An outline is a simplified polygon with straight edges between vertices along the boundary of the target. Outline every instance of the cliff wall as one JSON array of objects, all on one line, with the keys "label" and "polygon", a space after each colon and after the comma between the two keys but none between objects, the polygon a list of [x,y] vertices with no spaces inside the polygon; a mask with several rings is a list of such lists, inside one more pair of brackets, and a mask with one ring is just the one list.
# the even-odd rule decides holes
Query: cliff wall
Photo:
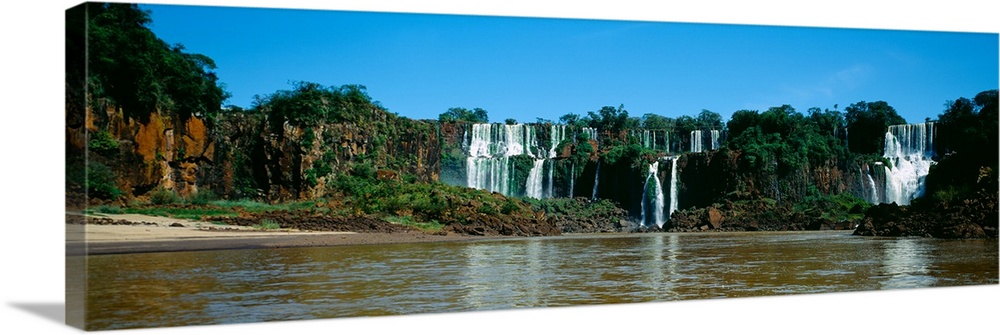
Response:
[{"label": "cliff wall", "polygon": [[391,178],[409,178],[422,181],[437,181],[440,176],[440,145],[436,123],[401,118],[381,110],[373,110],[374,119],[356,123],[327,123],[309,127],[293,126],[287,123],[273,125],[266,115],[250,113],[224,113],[210,120],[194,116],[182,117],[168,111],[154,111],[141,118],[131,117],[119,108],[109,106],[98,109],[89,108],[80,122],[66,123],[68,169],[84,170],[85,163],[92,178],[93,171],[108,168],[113,174],[113,184],[124,200],[146,196],[156,189],[169,190],[181,197],[190,197],[206,187],[222,197],[253,197],[274,200],[308,199],[324,196],[329,185],[340,174],[352,173],[358,164],[371,171],[384,171],[380,176]]}]

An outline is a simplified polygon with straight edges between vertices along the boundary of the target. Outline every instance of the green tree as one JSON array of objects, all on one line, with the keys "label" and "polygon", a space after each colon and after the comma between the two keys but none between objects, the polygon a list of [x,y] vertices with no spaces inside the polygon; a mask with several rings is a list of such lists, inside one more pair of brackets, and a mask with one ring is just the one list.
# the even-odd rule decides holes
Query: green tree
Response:
[{"label": "green tree", "polygon": [[730,138],[735,138],[740,136],[745,131],[749,129],[758,127],[760,121],[759,118],[759,112],[755,110],[739,110],[734,112],[727,124],[727,128]]},{"label": "green tree", "polygon": [[898,115],[894,108],[884,101],[869,102],[861,101],[850,105],[846,109],[846,119],[848,134],[848,148],[853,152],[863,154],[882,154],[884,150],[884,136],[889,125],[906,124],[905,119]]},{"label": "green tree", "polygon": [[616,133],[622,130],[625,130],[630,123],[627,109],[626,111],[623,105],[621,105],[617,108],[610,106],[604,106],[596,112],[590,111],[588,115],[589,122],[588,126]]},{"label": "green tree", "polygon": [[699,129],[706,130],[721,130],[723,126],[722,119],[721,115],[706,109],[703,109],[699,114],[697,118],[697,124]]},{"label": "green tree", "polygon": [[372,119],[375,110],[381,108],[368,96],[363,85],[323,86],[317,83],[309,82],[295,82],[292,90],[281,90],[262,98],[258,96],[255,102],[254,110],[269,115],[272,127],[279,127],[286,121],[293,125],[310,127],[325,122],[361,122]]},{"label": "green tree", "polygon": [[439,121],[444,122],[449,122],[462,121],[476,123],[489,123],[488,113],[485,109],[479,108],[468,109],[460,107],[451,107],[446,112],[439,115]]},{"label": "green tree", "polygon": [[642,127],[646,129],[659,130],[672,130],[674,127],[674,119],[655,114],[647,113],[642,116],[641,121]]},{"label": "green tree", "polygon": [[581,127],[586,125],[581,124],[581,118],[579,114],[571,113],[567,113],[559,118],[559,120],[562,124],[576,126]]},{"label": "green tree", "polygon": [[[105,100],[122,108],[127,117],[143,119],[158,109],[176,113],[183,118],[192,115],[200,116],[213,115],[220,111],[223,102],[228,96],[217,82],[218,78],[213,71],[216,66],[212,59],[204,55],[184,53],[182,45],[170,46],[152,33],[147,26],[152,22],[148,11],[140,10],[136,4],[88,3],[70,11],[83,11],[86,18],[86,33],[67,31],[67,52],[81,52],[81,46],[70,40],[85,36],[86,44],[85,48],[88,91],[96,101]],[[67,57],[67,77],[78,81],[84,69],[77,68],[84,63],[69,60],[76,57]],[[67,29],[81,29],[77,20],[68,21]],[[67,92],[75,99],[78,91]],[[68,17],[82,15],[78,13],[67,13]]]},{"label": "green tree", "polygon": [[996,195],[997,190],[998,154],[998,132],[997,89],[980,92],[972,100],[963,97],[947,103],[945,111],[938,116],[938,138],[936,142],[943,154],[937,164],[933,165],[926,179],[926,193],[940,201],[950,202],[979,197],[982,190]]}]

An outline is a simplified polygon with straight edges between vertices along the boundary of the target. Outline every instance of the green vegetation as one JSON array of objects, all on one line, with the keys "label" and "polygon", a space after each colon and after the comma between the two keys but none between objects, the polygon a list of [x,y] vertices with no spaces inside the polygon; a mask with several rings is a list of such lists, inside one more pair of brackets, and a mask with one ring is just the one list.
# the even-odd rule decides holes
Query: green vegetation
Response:
[{"label": "green vegetation", "polygon": [[401,225],[414,227],[423,231],[429,232],[433,232],[440,231],[444,228],[444,225],[434,219],[429,222],[421,222],[417,221],[411,216],[388,216],[383,218],[385,220],[389,222],[399,224]]},{"label": "green vegetation", "polygon": [[[460,107],[454,107],[448,109],[446,112],[439,115],[439,122],[452,122],[461,121],[473,123],[488,123],[489,121],[488,112],[481,108],[475,108],[471,110]],[[507,119],[509,125],[513,119]]]},{"label": "green vegetation", "polygon": [[872,206],[864,200],[849,194],[843,193],[835,195],[821,195],[814,187],[809,191],[810,195],[793,205],[794,212],[799,212],[804,213],[810,217],[826,219],[836,222],[840,222],[862,218],[865,210]]},{"label": "green vegetation", "polygon": [[84,183],[88,196],[104,199],[117,199],[124,193],[116,186],[116,177],[113,171],[107,166],[101,163],[92,160],[85,168],[86,174]]},{"label": "green vegetation", "polygon": [[852,104],[846,108],[846,114],[847,130],[850,134],[848,146],[852,152],[863,154],[882,154],[884,150],[884,135],[889,125],[906,124],[905,119],[898,115],[893,107],[889,106],[885,101],[867,102],[862,101]]},{"label": "green vegetation", "polygon": [[542,211],[549,215],[580,218],[611,218],[620,217],[623,212],[614,201],[606,199],[600,199],[596,201],[580,201],[574,198],[559,198],[535,199],[523,199],[530,204],[535,210]]},{"label": "green vegetation", "polygon": [[[337,87],[332,86],[326,87],[316,83],[308,82],[295,82],[292,90],[280,90],[263,98],[258,98],[254,104],[253,111],[268,115],[273,129],[279,129],[286,121],[295,126],[312,127],[325,123],[358,122],[371,118],[376,109],[382,108],[366,94],[365,86],[359,85],[344,85]],[[312,142],[307,134],[300,145],[307,144],[311,146]]]},{"label": "green vegetation", "polygon": [[180,199],[173,190],[162,187],[159,187],[149,193],[150,201],[155,205],[166,205],[178,203]]},{"label": "green vegetation", "polygon": [[978,192],[997,193],[998,151],[994,148],[998,146],[998,90],[989,90],[978,93],[973,100],[962,98],[949,102],[946,110],[938,117],[938,153],[941,157],[938,163],[932,167],[926,179],[926,193],[934,202],[955,203],[962,200],[980,197]]},{"label": "green vegetation", "polygon": [[[171,46],[158,38],[148,28],[151,22],[149,12],[140,10],[136,4],[88,3],[71,9],[67,14],[67,61],[67,83],[87,83],[88,92],[96,103],[104,100],[123,109],[128,117],[144,120],[159,109],[174,112],[183,119],[191,115],[210,117],[219,112],[222,102],[227,96],[218,83],[213,59],[203,55],[186,53],[183,46],[179,44]],[[84,101],[83,84],[67,91],[68,101]],[[85,55],[84,59],[76,58]]]},{"label": "green vegetation", "polygon": [[261,219],[258,224],[253,226],[255,229],[264,230],[276,230],[281,229],[280,224],[279,224],[273,220],[269,219]]},{"label": "green vegetation", "polygon": [[89,133],[90,137],[88,144],[88,149],[106,157],[113,157],[118,154],[119,146],[118,141],[113,137],[111,133],[105,130],[101,130],[93,133]]},{"label": "green vegetation", "polygon": [[746,168],[782,175],[800,169],[807,163],[818,167],[828,161],[846,160],[848,153],[843,141],[837,130],[845,124],[841,112],[828,110],[821,111],[817,108],[811,109],[808,117],[796,111],[788,105],[773,107],[762,113],[755,111],[743,110],[735,112],[727,125],[729,133],[727,144],[728,149],[742,151],[741,162]]}]

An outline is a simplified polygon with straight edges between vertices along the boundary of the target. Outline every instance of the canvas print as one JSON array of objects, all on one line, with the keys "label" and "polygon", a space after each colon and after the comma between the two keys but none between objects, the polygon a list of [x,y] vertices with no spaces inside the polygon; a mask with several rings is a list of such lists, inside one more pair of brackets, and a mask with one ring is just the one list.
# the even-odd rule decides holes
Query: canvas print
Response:
[{"label": "canvas print", "polygon": [[998,284],[998,34],[822,28],[109,3],[85,3],[66,10],[66,323],[88,330],[102,330],[572,306]]}]

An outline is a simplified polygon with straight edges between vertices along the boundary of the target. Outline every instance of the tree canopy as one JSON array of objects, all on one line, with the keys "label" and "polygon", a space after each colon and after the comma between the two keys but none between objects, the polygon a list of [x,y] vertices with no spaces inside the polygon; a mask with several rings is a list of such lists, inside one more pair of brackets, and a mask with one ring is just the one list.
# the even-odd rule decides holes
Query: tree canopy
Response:
[{"label": "tree canopy", "polygon": [[853,152],[863,154],[882,154],[884,150],[884,135],[889,125],[906,124],[905,119],[898,115],[895,109],[883,101],[869,102],[861,101],[850,105],[846,109],[846,121],[848,133],[848,147]]},{"label": "tree canopy", "polygon": [[[202,116],[217,113],[228,96],[217,82],[218,78],[213,71],[216,66],[213,60],[205,55],[186,53],[182,45],[170,45],[155,36],[148,26],[151,22],[149,13],[140,9],[134,4],[100,3],[87,3],[67,11],[67,85],[75,85],[86,79],[89,88],[88,92],[95,101],[104,100],[121,107],[128,117],[145,118],[148,114],[161,109],[186,117],[190,115]],[[76,90],[68,92],[70,99],[80,100],[82,92]],[[87,55],[83,63],[78,59],[79,55]]]},{"label": "tree canopy", "polygon": [[362,85],[323,86],[312,82],[298,82],[293,84],[293,90],[280,90],[265,97],[256,96],[253,109],[258,112],[268,114],[273,124],[278,125],[286,121],[296,126],[314,126],[322,122],[359,122],[371,119],[375,110],[381,108],[378,103],[373,101],[366,92],[366,87]]},{"label": "tree canopy", "polygon": [[816,165],[846,155],[844,143],[836,137],[836,130],[831,130],[830,126],[845,124],[840,112],[828,111],[810,110],[810,116],[806,117],[787,104],[779,107],[773,107],[762,113],[748,110],[741,110],[734,113],[727,125],[729,133],[728,146],[732,149],[742,151],[741,160],[752,168],[783,173],[799,168],[807,162]]},{"label": "tree canopy", "polygon": [[994,89],[978,93],[972,100],[962,97],[944,104],[946,108],[938,117],[938,134],[936,143],[942,157],[936,165],[932,166],[926,181],[926,193],[939,200],[948,202],[976,197],[975,193],[983,188],[995,193],[997,188],[998,154],[998,91]]},{"label": "tree canopy", "polygon": [[481,108],[468,109],[460,107],[452,107],[445,112],[439,115],[439,121],[444,122],[449,122],[462,121],[476,123],[488,123],[489,121],[488,112]]}]

